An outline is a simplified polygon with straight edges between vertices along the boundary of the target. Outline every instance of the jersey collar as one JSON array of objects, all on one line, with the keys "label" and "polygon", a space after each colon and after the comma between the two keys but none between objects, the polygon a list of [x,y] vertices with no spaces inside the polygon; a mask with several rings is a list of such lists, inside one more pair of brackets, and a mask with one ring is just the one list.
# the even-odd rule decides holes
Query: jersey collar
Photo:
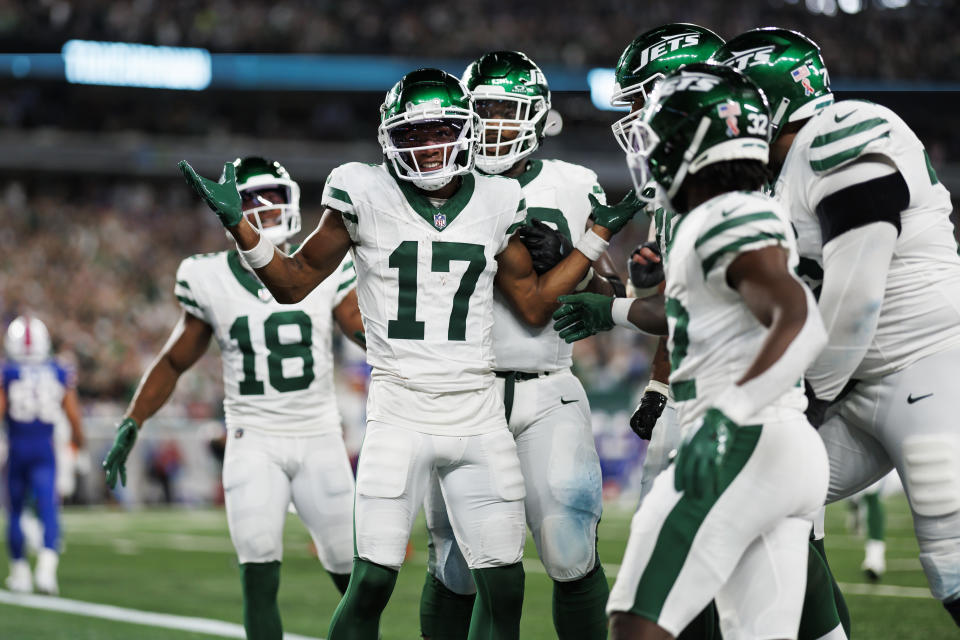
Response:
[{"label": "jersey collar", "polygon": [[526,171],[518,176],[517,176],[516,180],[520,183],[521,187],[525,187],[537,177],[543,168],[543,164],[542,160],[536,159],[530,159],[528,162],[528,166]]},{"label": "jersey collar", "polygon": [[434,207],[429,198],[421,193],[410,183],[396,177],[391,168],[390,172],[407,201],[417,214],[438,231],[442,231],[447,228],[465,207],[471,198],[475,188],[475,178],[472,172],[463,174],[460,188],[441,207]]},{"label": "jersey collar", "polygon": [[240,285],[260,301],[265,303],[270,301],[272,297],[269,292],[254,274],[245,269],[240,260],[239,253],[235,250],[230,250],[227,254],[227,261],[229,268]]}]

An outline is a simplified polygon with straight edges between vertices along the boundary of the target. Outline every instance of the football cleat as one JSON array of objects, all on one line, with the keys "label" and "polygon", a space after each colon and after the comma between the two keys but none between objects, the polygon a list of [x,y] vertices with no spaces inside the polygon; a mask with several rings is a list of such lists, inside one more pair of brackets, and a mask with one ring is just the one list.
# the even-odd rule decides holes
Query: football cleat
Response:
[{"label": "football cleat", "polygon": [[20,559],[18,560],[12,560],[10,564],[10,573],[5,582],[7,589],[13,592],[22,593],[30,593],[33,589],[32,578],[30,568],[26,559]]},{"label": "football cleat", "polygon": [[[688,23],[672,23],[648,31],[636,37],[624,50],[616,66],[614,91],[611,100],[611,105],[617,107],[632,107],[632,111],[611,126],[614,136],[624,151],[628,151],[628,135],[630,124],[639,117],[639,107],[648,100],[656,84],[668,74],[687,64],[707,61],[723,43],[723,39],[709,29]],[[637,99],[642,99],[640,105],[636,104]]]},{"label": "football cleat", "polygon": [[462,80],[472,95],[482,125],[476,163],[478,169],[489,174],[501,174],[535,151],[544,137],[548,114],[551,108],[550,91],[544,74],[532,60],[521,52],[502,51],[485,54],[470,64],[463,73]]},{"label": "football cleat", "polygon": [[57,577],[57,570],[59,558],[58,553],[50,549],[44,548],[38,552],[35,572],[34,576],[36,591],[44,594],[57,596],[59,592]]},{"label": "football cleat", "polygon": [[867,539],[865,547],[865,557],[861,567],[868,579],[872,582],[876,582],[880,580],[885,572],[886,568],[885,557],[885,542],[881,540],[873,540]]},{"label": "football cleat", "polygon": [[439,69],[419,69],[405,75],[387,94],[381,108],[381,121],[378,131],[378,137],[381,147],[397,178],[407,181],[424,190],[434,191],[447,185],[455,176],[468,173],[474,168],[477,136],[480,126],[469,91],[457,78]]}]

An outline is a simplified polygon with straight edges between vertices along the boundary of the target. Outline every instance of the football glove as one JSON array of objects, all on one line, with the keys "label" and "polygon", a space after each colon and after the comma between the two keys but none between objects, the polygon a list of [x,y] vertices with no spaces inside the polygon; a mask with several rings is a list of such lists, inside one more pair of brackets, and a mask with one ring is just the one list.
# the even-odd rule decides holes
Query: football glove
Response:
[{"label": "football glove", "polygon": [[631,188],[620,202],[614,205],[605,205],[600,203],[592,193],[588,195],[591,208],[590,218],[597,224],[606,228],[614,234],[620,231],[634,216],[647,205],[637,197],[635,191]]},{"label": "football glove", "polygon": [[690,439],[681,445],[675,463],[675,474],[674,481],[676,489],[697,500],[711,500],[717,497],[720,489],[719,474],[723,462],[732,445],[738,426],[719,410],[712,408],[707,410],[700,427]]},{"label": "football glove", "polygon": [[522,243],[526,246],[531,256],[534,269],[539,276],[545,273],[572,252],[573,245],[563,234],[537,219],[533,218],[518,229],[517,234]]},{"label": "football glove", "polygon": [[637,436],[644,440],[650,440],[652,436],[652,432],[667,403],[667,398],[660,392],[653,390],[647,390],[643,395],[630,420],[630,427]]},{"label": "football glove", "polygon": [[[638,289],[648,289],[658,285],[665,279],[663,265],[660,249],[658,243],[654,241],[648,241],[636,247],[627,262],[629,278],[634,287]],[[644,264],[638,263],[632,259],[633,255],[640,255],[643,248],[647,248],[661,258],[660,262],[652,262],[648,261]]]},{"label": "football glove", "polygon": [[187,161],[183,160],[178,163],[178,167],[183,175],[187,183],[206,203],[216,214],[226,228],[236,226],[242,218],[242,211],[241,198],[237,189],[235,170],[233,163],[226,163],[218,183],[198,175]]},{"label": "football glove", "polygon": [[115,489],[118,473],[122,487],[126,482],[126,472],[125,463],[136,441],[138,429],[138,423],[133,419],[127,416],[118,426],[114,442],[102,465],[106,472],[106,483],[111,489]]},{"label": "football glove", "polygon": [[601,331],[606,331],[612,328],[614,324],[611,313],[613,298],[604,295],[592,293],[580,293],[561,296],[557,300],[562,304],[553,314],[554,323],[553,327],[568,344],[593,335]]}]

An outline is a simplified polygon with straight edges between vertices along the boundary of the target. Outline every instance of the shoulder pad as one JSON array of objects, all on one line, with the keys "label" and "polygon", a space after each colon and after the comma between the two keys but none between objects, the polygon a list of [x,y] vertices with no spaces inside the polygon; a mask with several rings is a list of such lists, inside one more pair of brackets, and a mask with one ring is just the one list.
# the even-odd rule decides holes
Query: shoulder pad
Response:
[{"label": "shoulder pad", "polygon": [[863,101],[849,100],[836,103],[824,109],[805,126],[811,127],[808,148],[808,160],[812,171],[819,175],[826,174],[850,163],[867,154],[886,154],[886,147],[889,141],[892,127],[892,113],[886,107]]}]

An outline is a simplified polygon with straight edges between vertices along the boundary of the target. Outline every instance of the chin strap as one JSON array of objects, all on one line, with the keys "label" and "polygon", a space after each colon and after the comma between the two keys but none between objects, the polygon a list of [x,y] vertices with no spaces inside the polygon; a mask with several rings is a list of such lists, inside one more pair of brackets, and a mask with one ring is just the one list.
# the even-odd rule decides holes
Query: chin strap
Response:
[{"label": "chin strap", "polygon": [[711,122],[710,117],[704,116],[700,122],[690,145],[684,153],[683,160],[668,191],[668,198],[672,200],[686,176],[691,163],[696,156],[710,126]]}]

